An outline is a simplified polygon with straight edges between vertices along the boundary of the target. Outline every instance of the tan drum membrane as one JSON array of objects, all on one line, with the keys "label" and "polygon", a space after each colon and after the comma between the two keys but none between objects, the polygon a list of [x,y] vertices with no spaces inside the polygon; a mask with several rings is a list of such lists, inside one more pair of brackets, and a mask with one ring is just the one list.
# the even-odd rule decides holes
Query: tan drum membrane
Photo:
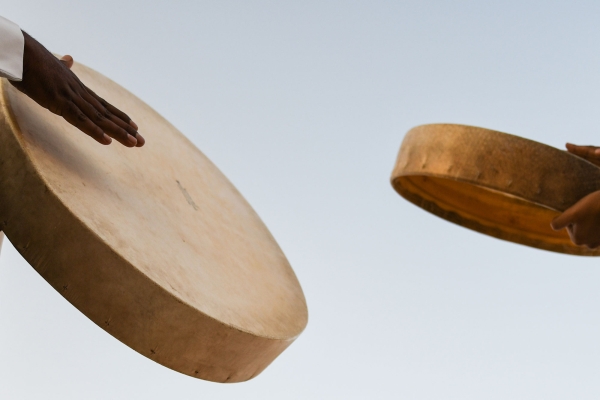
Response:
[{"label": "tan drum membrane", "polygon": [[542,249],[570,254],[594,256],[600,255],[600,250],[592,250],[572,244],[566,231],[553,231],[550,226],[552,219],[589,193],[600,190],[600,168],[574,155],[540,143],[503,133],[476,127],[446,124],[434,124],[416,127],[408,132],[403,141],[391,179],[393,186],[403,197],[422,208],[442,218],[460,225],[494,237]]},{"label": "tan drum membrane", "polygon": [[125,148],[115,141],[109,146],[100,145],[58,117],[41,108],[2,79],[0,113],[0,227],[24,258],[64,297],[99,326],[138,352],[163,365],[190,376],[221,382],[244,381],[257,375],[297,338],[307,324],[306,302],[298,280],[281,250],[259,217],[222,173],[189,141],[161,116],[126,90],[100,74],[76,63],[72,70],[95,92],[132,116],[147,142],[143,148]]}]

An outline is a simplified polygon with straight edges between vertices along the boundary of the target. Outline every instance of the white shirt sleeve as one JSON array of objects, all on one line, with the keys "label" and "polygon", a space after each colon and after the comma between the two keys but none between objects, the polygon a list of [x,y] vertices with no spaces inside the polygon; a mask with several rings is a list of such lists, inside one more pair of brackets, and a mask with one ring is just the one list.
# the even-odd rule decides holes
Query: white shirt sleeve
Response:
[{"label": "white shirt sleeve", "polygon": [[0,76],[5,77],[11,80],[22,81],[24,46],[24,37],[22,32],[18,25],[0,16]]}]

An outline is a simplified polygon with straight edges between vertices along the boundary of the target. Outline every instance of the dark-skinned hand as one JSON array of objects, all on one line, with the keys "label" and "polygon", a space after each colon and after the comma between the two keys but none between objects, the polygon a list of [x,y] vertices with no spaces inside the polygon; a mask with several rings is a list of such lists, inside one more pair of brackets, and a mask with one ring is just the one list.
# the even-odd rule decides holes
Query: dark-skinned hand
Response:
[{"label": "dark-skinned hand", "polygon": [[100,143],[106,145],[110,144],[113,138],[125,146],[130,147],[142,147],[146,141],[137,131],[138,127],[127,115],[98,96],[83,84],[70,69],[73,63],[72,57],[66,56],[59,60],[37,41],[23,31],[25,40],[23,66],[23,78],[21,82],[10,81],[15,87],[40,105],[53,113],[61,116],[67,121]]},{"label": "dark-skinned hand", "polygon": [[600,246],[600,191],[596,191],[586,196],[580,200],[578,202],[552,221],[551,225],[554,230],[560,230],[566,228],[573,243],[580,246],[585,246],[591,249],[596,248]]}]

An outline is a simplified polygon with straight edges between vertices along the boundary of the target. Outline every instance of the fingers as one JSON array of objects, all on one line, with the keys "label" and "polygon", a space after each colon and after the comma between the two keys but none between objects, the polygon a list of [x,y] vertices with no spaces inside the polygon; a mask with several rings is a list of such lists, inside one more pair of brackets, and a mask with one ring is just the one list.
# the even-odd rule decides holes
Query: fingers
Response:
[{"label": "fingers", "polygon": [[60,61],[69,69],[71,69],[73,65],[74,61],[71,55],[65,55],[58,61]]},{"label": "fingers", "polygon": [[125,130],[134,137],[138,136],[137,125],[135,127],[131,123],[131,119],[127,115],[99,97],[92,91],[85,87],[86,91],[83,96],[83,97],[99,111],[108,118]]},{"label": "fingers", "polygon": [[74,102],[68,102],[59,113],[67,121],[100,143],[108,146],[113,141],[110,137],[104,133],[102,129],[89,119],[79,108]]},{"label": "fingers", "polygon": [[76,89],[79,94],[79,98],[76,102],[83,112],[110,136],[114,138],[127,147],[140,147],[145,144],[145,140],[137,131],[137,127],[127,115],[98,96],[90,89],[85,86],[82,82],[78,80],[79,85]]},{"label": "fingers", "polygon": [[113,116],[112,120],[122,128],[126,130],[130,134],[137,139],[136,147],[141,147],[145,144],[145,140],[139,132],[137,124],[126,114],[94,93],[90,88],[85,88],[90,95],[89,101],[98,109],[105,110]]},{"label": "fingers", "polygon": [[574,214],[571,210],[573,209],[568,209],[552,221],[551,224],[552,229],[557,231],[563,229],[573,223],[574,218]]},{"label": "fingers", "polygon": [[571,153],[581,157],[586,158],[590,157],[594,158],[596,157],[595,150],[598,148],[594,146],[585,146],[575,145],[567,142],[566,146],[567,150]]},{"label": "fingers", "polygon": [[583,158],[595,164],[600,166],[600,148],[595,146],[580,146],[568,143],[566,145],[568,152]]},{"label": "fingers", "polygon": [[99,109],[87,98],[79,96],[75,96],[75,103],[82,112],[99,128],[105,133],[115,139],[120,143],[127,147],[135,147],[137,143],[136,138],[123,127],[128,127],[135,135],[135,132],[132,127],[115,117],[102,107]]}]

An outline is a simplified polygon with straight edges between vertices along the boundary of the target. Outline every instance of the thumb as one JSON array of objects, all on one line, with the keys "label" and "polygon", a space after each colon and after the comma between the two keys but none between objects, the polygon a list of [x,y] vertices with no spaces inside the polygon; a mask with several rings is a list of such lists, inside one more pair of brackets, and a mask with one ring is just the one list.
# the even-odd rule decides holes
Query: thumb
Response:
[{"label": "thumb", "polygon": [[573,221],[573,211],[572,213],[570,208],[555,218],[554,219],[551,223],[551,225],[552,229],[557,231],[562,229],[570,225]]},{"label": "thumb", "polygon": [[74,61],[71,55],[64,55],[60,60],[67,68],[71,69],[71,68],[73,65]]}]

